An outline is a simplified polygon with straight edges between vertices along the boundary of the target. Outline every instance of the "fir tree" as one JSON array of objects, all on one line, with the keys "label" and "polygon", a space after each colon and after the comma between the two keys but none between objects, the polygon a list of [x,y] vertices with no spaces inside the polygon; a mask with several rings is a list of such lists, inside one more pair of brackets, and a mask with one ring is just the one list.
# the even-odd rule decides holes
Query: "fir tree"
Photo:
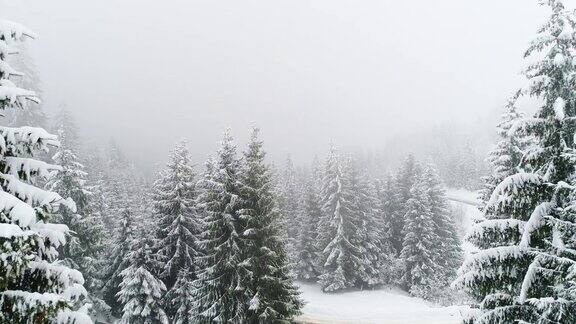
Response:
[{"label": "fir tree", "polygon": [[425,186],[428,200],[428,204],[434,225],[434,229],[438,242],[435,243],[433,249],[436,256],[435,262],[439,268],[439,272],[434,275],[441,281],[443,286],[447,286],[454,278],[456,274],[456,270],[462,261],[462,254],[461,244],[455,224],[451,217],[447,199],[444,190],[443,186],[435,168],[431,165],[427,165],[424,169],[422,177],[423,185]]},{"label": "fir tree", "polygon": [[350,203],[354,200],[349,190],[349,185],[343,173],[343,169],[334,149],[332,148],[326,161],[325,172],[322,185],[322,216],[319,226],[319,247],[321,251],[322,273],[319,278],[323,291],[330,292],[355,287],[358,283],[358,273],[363,271],[363,259],[362,252],[358,244],[360,240],[359,225],[353,207]]},{"label": "fir tree", "polygon": [[153,243],[149,240],[145,238],[146,233],[140,233],[131,243],[131,251],[125,256],[129,266],[120,273],[122,280],[119,286],[120,290],[117,294],[119,302],[123,305],[122,316],[120,323],[125,324],[131,324],[136,323],[141,324],[154,323],[169,324],[168,318],[162,307],[162,298],[166,290],[164,283],[153,275],[151,271],[155,268],[155,263],[152,250]]},{"label": "fir tree", "polygon": [[307,182],[303,206],[303,210],[301,214],[302,219],[300,225],[297,249],[298,254],[297,259],[297,263],[295,267],[295,272],[298,279],[309,281],[316,281],[320,273],[320,265],[318,261],[320,256],[317,244],[318,232],[318,223],[322,214],[318,189],[313,178]]},{"label": "fir tree", "polygon": [[434,225],[433,216],[430,207],[430,203],[425,184],[419,178],[412,186],[410,193],[411,198],[407,201],[404,228],[403,230],[404,234],[403,246],[400,255],[405,267],[402,279],[403,284],[412,294],[423,297],[427,297],[436,281],[435,274],[439,269],[435,261],[434,245],[439,243],[439,239],[434,231]]},{"label": "fir tree", "polygon": [[298,253],[296,249],[298,233],[300,228],[299,224],[300,218],[299,214],[300,210],[300,198],[297,178],[297,174],[290,156],[287,156],[283,174],[281,178],[280,191],[279,207],[282,217],[282,228],[283,234],[287,243],[286,246],[290,261],[291,260],[297,260],[296,254]]},{"label": "fir tree", "polygon": [[[85,313],[72,312],[73,306],[87,293],[83,287],[84,279],[79,271],[71,269],[58,261],[58,251],[64,244],[69,230],[65,225],[50,223],[51,216],[62,206],[74,211],[75,207],[71,200],[65,200],[56,193],[36,187],[35,183],[61,168],[39,161],[31,157],[37,152],[59,145],[57,137],[40,128],[23,126],[18,128],[1,127],[2,140],[0,147],[0,323],[30,323],[91,321]],[[6,61],[8,55],[17,53],[13,46],[33,34],[20,25],[6,21],[0,21],[0,109],[26,109],[29,102],[39,102],[33,91],[18,87],[9,79],[13,76],[22,74],[13,69]]]},{"label": "fir tree", "polygon": [[265,153],[262,148],[262,143],[258,138],[258,130],[254,129],[248,149],[244,155],[244,162],[240,178],[241,186],[241,200],[244,206],[240,211],[240,217],[245,225],[243,235],[243,259],[241,263],[246,279],[245,294],[246,300],[243,305],[248,305],[244,321],[250,323],[264,323],[288,321],[294,316],[299,314],[303,303],[298,298],[298,292],[289,274],[287,258],[283,241],[280,235],[279,213],[276,207],[277,199],[273,192],[273,184],[271,178],[271,173],[264,161]]},{"label": "fir tree", "polygon": [[[153,199],[154,205],[154,214],[157,220],[155,225],[157,229],[155,234],[157,240],[156,255],[161,264],[161,268],[157,271],[168,289],[177,288],[174,285],[181,270],[187,269],[191,279],[195,278],[196,258],[198,254],[197,242],[198,228],[198,222],[195,205],[196,194],[195,187],[195,176],[186,145],[184,141],[175,146],[165,170],[161,171],[160,178],[155,182]],[[171,317],[176,311],[167,300],[167,311]]]},{"label": "fir tree", "polygon": [[194,318],[195,318],[194,311],[194,285],[193,287],[194,274],[187,269],[181,269],[179,272],[175,283],[173,289],[169,290],[166,295],[165,300],[167,300],[171,303],[171,307],[176,310],[171,323],[178,324],[190,324],[195,323]]},{"label": "fir tree", "polygon": [[518,90],[505,106],[505,110],[497,127],[498,142],[495,147],[489,154],[487,159],[490,169],[490,174],[483,178],[484,185],[480,193],[480,199],[483,206],[487,203],[497,185],[509,176],[518,172],[523,154],[531,144],[531,138],[528,137],[515,130],[515,126],[524,118],[524,114],[517,109],[516,102],[522,92]]},{"label": "fir tree", "polygon": [[100,217],[92,211],[90,204],[91,192],[86,180],[87,174],[76,153],[78,148],[76,128],[68,111],[61,111],[57,120],[57,131],[61,145],[52,158],[55,163],[61,166],[62,170],[48,180],[46,187],[50,190],[73,199],[76,206],[75,210],[63,206],[59,211],[57,217],[60,222],[68,226],[73,233],[68,243],[59,250],[60,256],[73,268],[80,270],[83,274],[86,281],[86,285],[92,294],[96,292],[96,287],[99,287],[98,276],[100,265],[100,256],[103,250],[102,237],[103,226]]},{"label": "fir tree", "polygon": [[416,162],[413,156],[409,155],[395,178],[395,185],[397,192],[392,198],[393,203],[391,206],[398,207],[390,211],[390,214],[388,223],[390,224],[391,240],[392,245],[399,255],[401,250],[402,250],[404,237],[403,233],[404,223],[404,217],[407,211],[406,208],[408,200],[411,198],[411,189],[415,181],[420,176],[420,167]]},{"label": "fir tree", "polygon": [[507,177],[496,186],[484,209],[486,220],[478,223],[470,238],[481,250],[466,260],[462,266],[456,284],[477,298],[481,314],[470,320],[476,323],[500,322],[571,323],[576,321],[576,297],[570,288],[576,263],[576,254],[573,181],[575,175],[574,132],[573,120],[576,116],[576,93],[574,89],[574,53],[576,46],[574,31],[576,26],[572,12],[566,10],[560,1],[550,0],[545,2],[552,10],[549,20],[539,29],[537,38],[530,44],[525,56],[536,58],[524,72],[531,85],[523,92],[539,99],[541,105],[533,117],[522,122],[520,128],[526,135],[535,137],[535,145],[524,153],[517,172]]},{"label": "fir tree", "polygon": [[246,317],[244,299],[247,282],[242,281],[240,266],[242,261],[241,238],[243,228],[238,212],[242,205],[239,182],[240,162],[230,133],[226,130],[216,159],[208,161],[204,177],[199,181],[200,191],[198,205],[203,215],[203,231],[200,236],[202,243],[200,247],[206,254],[199,258],[200,268],[194,283],[194,311],[197,322],[240,322]]},{"label": "fir tree", "polygon": [[117,294],[119,291],[119,286],[122,281],[121,272],[130,266],[126,257],[131,249],[130,245],[135,236],[133,232],[136,228],[130,208],[125,208],[120,215],[119,227],[115,235],[114,242],[107,257],[109,263],[104,270],[105,278],[101,292],[105,301],[111,308],[113,314],[117,316],[121,314],[121,305],[117,298]]}]

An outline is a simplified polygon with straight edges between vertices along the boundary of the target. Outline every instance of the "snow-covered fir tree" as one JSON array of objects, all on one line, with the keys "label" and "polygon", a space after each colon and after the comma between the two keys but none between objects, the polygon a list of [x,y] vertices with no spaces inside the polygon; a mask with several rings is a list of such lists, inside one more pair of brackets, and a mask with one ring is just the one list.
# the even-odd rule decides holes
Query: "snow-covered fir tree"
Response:
[{"label": "snow-covered fir tree", "polygon": [[323,291],[330,292],[355,287],[359,285],[359,273],[364,272],[362,251],[359,245],[360,239],[360,221],[352,203],[355,199],[350,191],[350,186],[346,177],[344,168],[334,148],[332,147],[326,160],[321,192],[322,216],[319,223],[319,235],[318,242],[321,253],[322,272],[319,278]]},{"label": "snow-covered fir tree", "polygon": [[426,189],[428,204],[434,225],[434,230],[436,235],[439,240],[434,244],[435,262],[439,269],[435,276],[439,280],[438,284],[445,288],[454,279],[457,269],[462,262],[463,254],[460,241],[455,223],[451,217],[451,215],[443,185],[434,166],[428,163],[424,168],[421,180]]},{"label": "snow-covered fir tree", "polygon": [[129,266],[120,273],[122,280],[119,286],[120,290],[117,294],[119,302],[123,305],[120,323],[125,324],[141,323],[142,324],[151,323],[169,324],[168,317],[162,307],[162,301],[166,288],[163,282],[154,276],[152,270],[156,267],[152,247],[154,244],[151,240],[146,238],[147,233],[138,233],[130,244],[131,251],[126,256],[126,260]]},{"label": "snow-covered fir tree", "polygon": [[532,118],[523,120],[520,128],[526,135],[535,137],[535,146],[528,149],[524,154],[517,172],[507,177],[496,186],[484,209],[486,220],[476,224],[470,240],[481,250],[467,259],[461,267],[456,284],[478,299],[480,312],[469,322],[480,323],[576,323],[576,297],[572,288],[576,261],[576,227],[574,215],[575,179],[574,129],[573,122],[576,116],[576,105],[574,52],[576,48],[574,12],[566,10],[559,0],[542,1],[552,10],[549,19],[538,31],[538,35],[530,45],[525,56],[533,59],[524,73],[530,82],[525,93],[538,99],[541,105]]},{"label": "snow-covered fir tree", "polygon": [[246,292],[247,282],[242,281],[241,271],[243,222],[239,217],[239,211],[242,207],[240,196],[239,174],[241,166],[241,162],[237,155],[236,147],[228,129],[222,141],[215,159],[207,162],[205,174],[198,184],[199,188],[198,206],[202,214],[203,230],[200,236],[201,242],[200,247],[203,251],[204,255],[199,258],[199,270],[194,285],[194,313],[198,322],[240,322],[246,318],[244,301]]},{"label": "snow-covered fir tree", "polygon": [[297,254],[297,262],[294,270],[298,279],[309,281],[316,281],[320,273],[319,252],[317,244],[318,232],[318,223],[322,214],[320,202],[319,190],[315,180],[311,177],[307,183],[305,193],[304,201],[301,213],[301,218],[300,229],[296,248]]},{"label": "snow-covered fir tree", "polygon": [[505,107],[505,110],[501,117],[501,121],[497,126],[498,141],[494,148],[490,151],[487,160],[491,172],[483,178],[483,187],[480,191],[480,199],[483,205],[487,203],[497,185],[509,176],[518,172],[522,157],[527,148],[531,145],[531,138],[520,133],[515,127],[525,116],[522,112],[518,110],[516,103],[522,91],[517,91],[509,100]]},{"label": "snow-covered fir tree", "polygon": [[195,321],[194,294],[193,296],[194,289],[193,282],[195,274],[185,268],[179,271],[176,281],[172,289],[167,292],[164,299],[170,303],[170,308],[175,309],[175,312],[171,319],[173,324],[189,324],[196,323]]},{"label": "snow-covered fir tree", "polygon": [[419,178],[414,182],[410,191],[410,197],[405,207],[406,213],[404,219],[404,234],[403,245],[400,256],[404,263],[404,269],[402,282],[406,289],[416,296],[427,297],[431,291],[436,281],[435,274],[439,271],[439,267],[435,262],[436,255],[434,246],[440,242],[439,238],[434,231],[434,222],[426,186],[424,181]]},{"label": "snow-covered fir tree", "polygon": [[238,213],[244,225],[241,266],[245,277],[245,295],[244,307],[248,306],[243,321],[250,323],[270,323],[288,321],[294,316],[299,314],[303,303],[298,299],[299,294],[290,274],[285,247],[281,234],[280,221],[280,215],[276,206],[278,199],[274,193],[270,170],[264,161],[265,153],[262,147],[262,143],[258,137],[258,129],[254,129],[248,148],[244,154],[243,165],[240,177],[242,209]]},{"label": "snow-covered fir tree", "polygon": [[356,161],[350,158],[347,162],[347,166],[345,174],[346,182],[352,195],[352,208],[353,216],[357,221],[357,227],[358,243],[363,259],[362,267],[359,271],[361,289],[381,284],[384,280],[382,271],[386,265],[387,253],[391,252],[388,246],[388,239],[383,231],[383,224],[377,213],[377,200],[375,187],[370,182],[366,171],[361,170]]},{"label": "snow-covered fir tree", "polygon": [[112,314],[120,317],[122,306],[117,298],[117,294],[120,290],[119,286],[122,281],[121,272],[130,266],[126,257],[130,253],[131,249],[130,245],[134,238],[136,227],[133,215],[130,208],[126,207],[119,215],[118,228],[114,234],[114,239],[109,252],[107,256],[108,263],[104,270],[104,280],[101,293],[105,301],[111,308]]},{"label": "snow-covered fir tree", "polygon": [[57,115],[55,128],[59,138],[60,145],[51,159],[63,169],[49,179],[46,186],[49,190],[56,192],[62,196],[73,198],[76,206],[75,210],[62,206],[55,217],[60,222],[66,225],[71,231],[71,235],[68,239],[68,243],[59,249],[60,257],[71,267],[81,271],[86,281],[85,286],[90,293],[89,299],[93,306],[93,310],[99,313],[105,312],[103,302],[96,296],[101,285],[100,278],[100,272],[103,265],[102,256],[104,245],[102,241],[104,228],[100,215],[92,208],[91,203],[92,194],[90,186],[87,182],[87,174],[84,170],[84,166],[77,155],[79,148],[77,131],[72,117],[67,110],[63,110]]},{"label": "snow-covered fir tree", "polygon": [[377,215],[380,219],[378,221],[380,225],[379,231],[381,236],[382,246],[381,250],[384,258],[382,266],[380,270],[383,282],[386,283],[398,283],[401,275],[403,265],[399,258],[397,258],[395,249],[392,244],[392,235],[393,222],[392,217],[394,217],[397,210],[401,209],[393,177],[388,176],[376,182],[376,203]]},{"label": "snow-covered fir tree", "polygon": [[300,227],[300,198],[301,196],[298,184],[297,173],[291,158],[288,156],[286,160],[283,172],[280,180],[280,184],[279,193],[280,191],[279,207],[282,217],[281,223],[283,234],[286,238],[286,247],[290,260],[297,260],[296,254],[298,253],[296,247],[298,234]]},{"label": "snow-covered fir tree", "polygon": [[65,207],[61,208],[56,216],[61,223],[66,224],[73,233],[68,242],[60,251],[60,257],[68,262],[73,268],[80,269],[86,279],[88,287],[92,287],[90,281],[94,280],[98,265],[98,257],[103,248],[101,241],[103,228],[98,215],[93,215],[90,206],[89,201],[91,194],[86,180],[87,174],[84,170],[84,166],[77,155],[78,148],[77,137],[77,132],[71,116],[68,111],[62,110],[57,118],[56,132],[59,138],[60,144],[52,158],[55,163],[61,166],[62,170],[50,178],[46,185],[49,190],[56,192],[62,196],[71,197],[74,201],[77,208],[75,212]]},{"label": "snow-covered fir tree", "polygon": [[420,174],[420,167],[417,163],[413,155],[409,155],[395,177],[395,182],[396,194],[391,197],[394,203],[390,203],[390,207],[397,207],[390,210],[390,214],[388,222],[390,227],[391,237],[391,242],[398,255],[403,247],[404,233],[403,235],[404,219],[407,211],[406,209],[407,203],[411,196],[411,190],[414,183]]},{"label": "snow-covered fir tree", "polygon": [[[64,199],[56,193],[36,187],[36,181],[48,177],[51,173],[59,171],[61,167],[36,160],[32,156],[40,151],[59,145],[57,137],[48,133],[44,129],[27,126],[16,127],[0,127],[0,158],[0,275],[0,323],[38,323],[61,322],[92,323],[86,313],[72,311],[72,307],[87,293],[83,286],[84,280],[80,272],[70,268],[58,261],[58,251],[66,242],[66,236],[69,231],[66,225],[50,223],[53,213],[64,207],[75,210],[73,201]],[[0,109],[27,109],[29,103],[39,101],[33,91],[19,87],[11,81],[12,76],[22,75],[7,63],[7,56],[17,54],[14,45],[34,35],[21,25],[6,21],[0,21]]]},{"label": "snow-covered fir tree", "polygon": [[[156,256],[160,264],[160,269],[156,269],[168,289],[177,288],[174,285],[181,270],[187,269],[187,275],[194,280],[196,268],[196,258],[198,254],[197,239],[199,228],[196,206],[195,174],[193,168],[185,141],[181,141],[172,151],[165,169],[160,174],[160,178],[155,182],[153,197],[156,234]],[[179,306],[173,305],[168,301],[166,301],[168,315],[172,316]]]}]

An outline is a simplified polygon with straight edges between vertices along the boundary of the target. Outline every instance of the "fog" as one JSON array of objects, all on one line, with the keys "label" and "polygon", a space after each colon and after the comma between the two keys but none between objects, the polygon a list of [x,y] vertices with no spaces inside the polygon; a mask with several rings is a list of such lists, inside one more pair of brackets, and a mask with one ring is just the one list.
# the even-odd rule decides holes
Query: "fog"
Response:
[{"label": "fog", "polygon": [[[297,160],[306,160],[315,153],[322,154],[331,140],[339,145],[379,150],[389,138],[411,134],[446,121],[473,123],[498,114],[507,97],[520,85],[523,52],[547,12],[534,1],[519,0],[371,1],[332,0],[300,1],[289,0],[201,1],[168,0],[164,1],[122,0],[77,1],[69,0],[0,0],[1,17],[24,23],[40,36],[28,45],[39,71],[44,92],[44,107],[51,115],[64,103],[74,114],[85,141],[103,143],[113,137],[130,156],[149,165],[162,162],[173,142],[187,137],[194,156],[200,161],[214,150],[224,128],[229,126],[241,142],[246,139],[249,126],[259,126],[271,157],[277,161],[290,152]],[[572,8],[576,1],[565,1]]]}]

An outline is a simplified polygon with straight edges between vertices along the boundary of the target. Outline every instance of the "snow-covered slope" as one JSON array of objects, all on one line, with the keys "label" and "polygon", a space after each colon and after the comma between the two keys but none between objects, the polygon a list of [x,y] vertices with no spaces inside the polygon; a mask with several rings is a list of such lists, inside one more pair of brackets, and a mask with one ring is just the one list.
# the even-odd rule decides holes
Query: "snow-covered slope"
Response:
[{"label": "snow-covered slope", "polygon": [[427,324],[456,324],[461,322],[462,314],[467,309],[461,306],[437,307],[419,298],[411,297],[406,293],[398,289],[388,288],[371,291],[356,291],[333,294],[327,294],[322,292],[319,286],[310,284],[299,283],[302,296],[306,303],[302,315],[297,320],[301,323],[367,323],[414,324],[418,323]]}]

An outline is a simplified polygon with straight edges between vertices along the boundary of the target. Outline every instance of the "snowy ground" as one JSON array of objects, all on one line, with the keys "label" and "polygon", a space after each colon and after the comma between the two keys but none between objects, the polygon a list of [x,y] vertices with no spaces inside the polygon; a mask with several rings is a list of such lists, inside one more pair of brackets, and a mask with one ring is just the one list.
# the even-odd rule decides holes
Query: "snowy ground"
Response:
[{"label": "snowy ground", "polygon": [[354,323],[427,324],[453,324],[461,323],[462,314],[467,309],[462,306],[438,307],[419,298],[411,297],[406,293],[398,289],[388,288],[372,291],[357,291],[334,294],[324,294],[318,285],[299,283],[303,298],[307,303],[303,310],[303,315],[296,319],[301,323],[333,323],[337,324]]}]

